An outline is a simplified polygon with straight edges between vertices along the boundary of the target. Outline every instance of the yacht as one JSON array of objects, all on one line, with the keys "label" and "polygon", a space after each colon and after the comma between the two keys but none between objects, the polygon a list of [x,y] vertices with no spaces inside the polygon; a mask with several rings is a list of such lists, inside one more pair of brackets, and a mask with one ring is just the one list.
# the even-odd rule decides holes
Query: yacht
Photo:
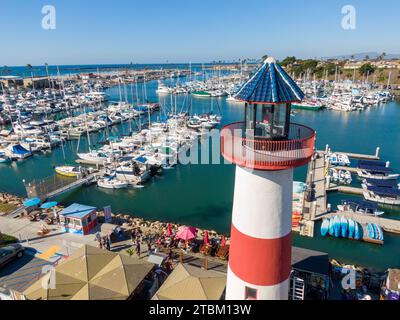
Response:
[{"label": "yacht", "polygon": [[373,202],[369,201],[355,200],[343,200],[340,205],[337,206],[338,210],[342,212],[348,212],[348,211],[356,213],[360,213],[366,215],[376,216],[380,216],[384,214],[384,212],[379,210],[379,208],[377,204]]},{"label": "yacht", "polygon": [[384,180],[396,180],[399,176],[399,174],[395,174],[391,168],[390,168],[388,163],[377,161],[372,161],[360,160],[358,166],[357,174],[361,178],[371,179]]},{"label": "yacht", "polygon": [[376,202],[381,204],[394,205],[400,205],[400,189],[396,188],[383,187],[375,186],[369,186],[365,189],[363,189],[363,194],[365,199],[371,201]]}]

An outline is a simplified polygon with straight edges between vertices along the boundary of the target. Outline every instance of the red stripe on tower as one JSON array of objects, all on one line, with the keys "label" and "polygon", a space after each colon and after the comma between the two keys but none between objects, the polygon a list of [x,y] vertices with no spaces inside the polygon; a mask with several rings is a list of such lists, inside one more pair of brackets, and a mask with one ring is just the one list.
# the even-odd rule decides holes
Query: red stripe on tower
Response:
[{"label": "red stripe on tower", "polygon": [[245,282],[259,286],[270,286],[278,284],[288,279],[291,271],[291,233],[283,237],[276,239],[265,239],[255,238],[242,233],[236,227],[232,225],[231,234],[231,247],[229,257],[229,265],[231,270],[234,274]]}]

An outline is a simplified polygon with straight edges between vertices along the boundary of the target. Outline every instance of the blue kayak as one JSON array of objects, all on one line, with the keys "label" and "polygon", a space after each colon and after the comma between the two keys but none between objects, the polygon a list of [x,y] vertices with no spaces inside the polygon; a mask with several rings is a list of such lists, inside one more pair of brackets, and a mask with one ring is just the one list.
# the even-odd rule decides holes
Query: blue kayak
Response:
[{"label": "blue kayak", "polygon": [[321,225],[321,229],[320,231],[322,236],[325,237],[327,234],[329,230],[330,222],[330,220],[328,219],[324,219]]},{"label": "blue kayak", "polygon": [[348,219],[348,238],[352,239],[354,237],[355,227],[355,221],[352,219]]},{"label": "blue kayak", "polygon": [[374,233],[375,239],[383,241],[383,232],[382,228],[378,225],[374,223],[373,222],[372,226],[374,230]]},{"label": "blue kayak", "polygon": [[330,219],[329,224],[329,235],[332,236],[334,235],[334,218],[330,218],[329,221]]},{"label": "blue kayak", "polygon": [[340,221],[339,216],[335,216],[334,221],[334,234],[336,238],[337,236],[337,239],[340,235],[341,224]]},{"label": "blue kayak", "polygon": [[340,219],[341,231],[341,235],[343,238],[347,238],[348,227],[348,223],[347,219],[343,216],[342,215]]},{"label": "blue kayak", "polygon": [[373,225],[370,223],[368,223],[367,227],[368,237],[372,239],[375,239],[375,231]]},{"label": "blue kayak", "polygon": [[360,231],[361,230],[358,223],[355,221],[354,220],[355,225],[354,223],[354,239],[356,240],[360,240],[361,236]]}]

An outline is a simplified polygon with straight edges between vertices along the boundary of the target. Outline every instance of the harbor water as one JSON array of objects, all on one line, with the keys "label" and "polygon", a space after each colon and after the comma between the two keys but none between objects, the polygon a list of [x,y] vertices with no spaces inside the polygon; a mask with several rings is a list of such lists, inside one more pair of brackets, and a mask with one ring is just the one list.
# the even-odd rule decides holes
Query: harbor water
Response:
[{"label": "harbor water", "polygon": [[[124,213],[152,220],[171,221],[229,233],[230,229],[235,170],[234,165],[222,164],[202,164],[180,165],[171,170],[165,170],[161,176],[156,176],[142,188],[133,188],[115,191],[100,189],[96,186],[84,187],[59,197],[57,200],[64,204],[77,202],[95,206],[99,209],[110,204],[113,212]],[[395,101],[388,104],[369,108],[362,112],[342,112],[325,110],[316,112],[310,111],[297,111],[291,121],[310,126],[317,130],[317,147],[323,150],[328,143],[333,151],[345,151],[357,153],[374,154],[377,146],[381,147],[381,160],[390,161],[395,171],[400,172],[400,151],[399,147],[400,135],[399,125],[400,121],[400,104]],[[385,233],[385,244],[380,246],[342,239],[322,238],[319,234],[319,226],[317,223],[314,238],[305,238],[294,234],[293,241],[295,245],[329,253],[330,257],[346,263],[351,263],[368,266],[381,270],[391,267],[400,267],[400,256],[397,252],[400,245],[400,236]],[[22,180],[30,181],[54,175],[54,166],[67,163],[72,164],[76,158],[77,141],[67,141],[63,151],[60,147],[49,153],[37,155],[25,161],[0,166],[0,190],[24,196],[26,191]],[[222,125],[242,120],[243,116],[243,105],[226,102],[225,98],[191,98],[183,95],[177,97],[177,110],[191,104],[191,113],[203,113],[212,110],[222,113]],[[156,95],[157,81],[147,83],[147,93],[149,101],[160,101],[162,105],[169,105],[171,101],[169,95],[161,96]],[[112,134],[116,135],[129,132],[129,125],[126,123],[112,128]],[[348,196],[340,194],[329,194],[329,201],[333,207]],[[304,181],[307,169],[303,167],[296,170],[294,179]],[[400,211],[393,208],[384,208],[390,218],[400,219]],[[106,90],[112,100],[117,101],[119,97],[118,87]],[[95,145],[105,137],[103,133],[91,134],[91,144]],[[86,138],[82,138],[79,147],[79,152],[87,152],[89,147]]]}]

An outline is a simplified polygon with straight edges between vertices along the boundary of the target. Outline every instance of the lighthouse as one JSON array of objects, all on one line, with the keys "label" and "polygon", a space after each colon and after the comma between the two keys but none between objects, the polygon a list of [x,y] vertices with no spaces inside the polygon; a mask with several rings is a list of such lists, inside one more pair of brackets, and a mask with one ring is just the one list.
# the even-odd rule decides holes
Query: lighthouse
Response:
[{"label": "lighthouse", "polygon": [[268,57],[238,92],[236,98],[245,102],[243,121],[225,126],[221,132],[221,149],[223,158],[236,165],[229,259],[226,295],[226,300],[288,300],[289,281],[291,270],[291,241],[293,169],[308,163],[314,153],[315,131],[309,127],[290,122],[291,110],[291,103],[301,101],[305,95],[293,80],[272,57]]}]

